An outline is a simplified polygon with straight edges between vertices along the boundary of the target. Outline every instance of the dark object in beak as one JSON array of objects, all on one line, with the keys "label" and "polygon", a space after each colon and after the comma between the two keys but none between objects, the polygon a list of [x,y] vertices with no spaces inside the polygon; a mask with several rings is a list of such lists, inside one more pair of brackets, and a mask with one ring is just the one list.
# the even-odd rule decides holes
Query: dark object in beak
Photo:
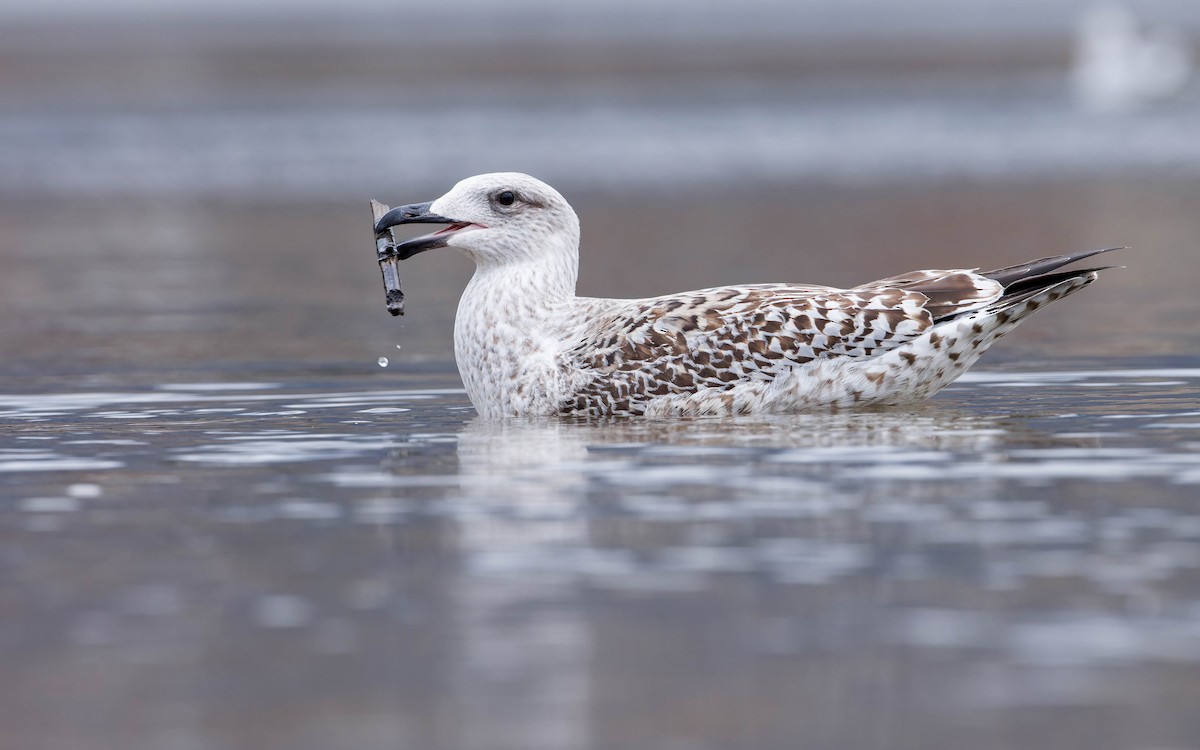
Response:
[{"label": "dark object in beak", "polygon": [[[377,238],[383,235],[392,227],[404,224],[427,223],[454,225],[458,221],[428,212],[432,202],[424,202],[397,207],[388,211],[376,222],[374,227]],[[394,245],[395,256],[403,261],[423,251],[445,246],[449,233],[442,235],[435,233],[414,238]]]},{"label": "dark object in beak", "polygon": [[[382,231],[376,231],[377,260],[382,274],[385,287],[387,309],[392,316],[404,315],[404,295],[401,288],[401,279],[399,271],[399,260],[395,239],[389,228],[383,226]],[[391,214],[389,207],[372,199],[370,203],[373,217],[373,226],[378,227],[383,221],[384,217]]]},{"label": "dark object in beak", "polygon": [[380,257],[379,262],[385,286],[387,309],[392,316],[403,315],[405,311],[404,306],[404,295],[401,288],[398,264],[398,259],[394,256],[389,257]]}]

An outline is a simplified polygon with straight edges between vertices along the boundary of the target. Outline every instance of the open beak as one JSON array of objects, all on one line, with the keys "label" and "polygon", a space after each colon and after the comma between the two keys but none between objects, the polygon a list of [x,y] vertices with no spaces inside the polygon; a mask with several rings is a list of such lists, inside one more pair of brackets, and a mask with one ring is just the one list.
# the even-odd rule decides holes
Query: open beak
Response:
[{"label": "open beak", "polygon": [[442,230],[394,244],[393,248],[396,257],[405,260],[421,252],[446,246],[447,241],[454,232],[476,225],[469,222],[461,222],[429,212],[432,202],[424,202],[397,207],[390,210],[381,217],[375,225],[374,230],[377,237],[381,237],[392,227],[405,224],[421,223],[444,224],[449,225]]}]

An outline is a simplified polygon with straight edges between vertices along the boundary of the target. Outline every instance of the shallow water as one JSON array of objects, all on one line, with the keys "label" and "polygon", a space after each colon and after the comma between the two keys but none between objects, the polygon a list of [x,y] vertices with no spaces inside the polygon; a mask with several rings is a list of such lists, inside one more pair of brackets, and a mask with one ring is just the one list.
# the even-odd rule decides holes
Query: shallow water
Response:
[{"label": "shallow water", "polygon": [[480,422],[451,376],[408,377],[415,387],[380,389],[376,380],[186,383],[115,390],[78,389],[0,397],[0,555],[2,559],[0,720],[13,747],[732,747],[794,747],[797,736],[828,746],[926,747],[936,741],[1002,748],[1048,738],[1058,747],[1177,747],[1196,735],[1191,686],[1200,676],[1200,367],[1117,364],[1089,370],[979,372],[925,405],[908,410],[729,419]]}]

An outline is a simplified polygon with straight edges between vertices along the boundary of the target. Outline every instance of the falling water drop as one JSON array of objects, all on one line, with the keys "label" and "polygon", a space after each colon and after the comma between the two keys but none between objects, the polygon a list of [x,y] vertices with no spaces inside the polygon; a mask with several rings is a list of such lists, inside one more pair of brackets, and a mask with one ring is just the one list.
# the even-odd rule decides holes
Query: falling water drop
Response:
[{"label": "falling water drop", "polygon": [[402,345],[400,344],[396,344],[395,346],[397,350],[400,350],[402,347]]},{"label": "falling water drop", "polygon": [[390,361],[385,357],[379,357],[378,362],[379,367],[387,367]]}]

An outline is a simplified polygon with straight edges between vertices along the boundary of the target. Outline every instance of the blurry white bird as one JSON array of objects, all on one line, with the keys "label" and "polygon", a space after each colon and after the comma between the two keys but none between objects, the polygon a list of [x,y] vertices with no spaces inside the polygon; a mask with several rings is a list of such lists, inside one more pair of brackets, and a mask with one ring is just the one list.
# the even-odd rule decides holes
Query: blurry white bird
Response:
[{"label": "blurry white bird", "polygon": [[593,416],[761,413],[913,402],[925,399],[964,373],[988,347],[1034,311],[1093,282],[1101,268],[1058,272],[1062,266],[1106,250],[1051,257],[983,273],[972,270],[920,270],[847,289],[802,284],[764,284],[720,287],[643,299],[584,298],[575,296],[580,226],[574,210],[556,190],[526,174],[500,173],[467,178],[438,200],[390,209],[374,226],[378,237],[405,223],[448,224],[442,230],[394,244],[388,263],[435,248],[453,247],[474,260],[478,268],[460,300],[455,325],[455,356],[466,389],[480,416],[491,418],[561,414]]},{"label": "blurry white bird", "polygon": [[1159,28],[1142,31],[1136,17],[1128,7],[1116,3],[1092,6],[1082,15],[1077,26],[1071,85],[1081,106],[1095,112],[1119,112],[1132,110],[1179,94],[1188,83],[1192,70],[1192,57],[1185,40],[1172,30]]}]

